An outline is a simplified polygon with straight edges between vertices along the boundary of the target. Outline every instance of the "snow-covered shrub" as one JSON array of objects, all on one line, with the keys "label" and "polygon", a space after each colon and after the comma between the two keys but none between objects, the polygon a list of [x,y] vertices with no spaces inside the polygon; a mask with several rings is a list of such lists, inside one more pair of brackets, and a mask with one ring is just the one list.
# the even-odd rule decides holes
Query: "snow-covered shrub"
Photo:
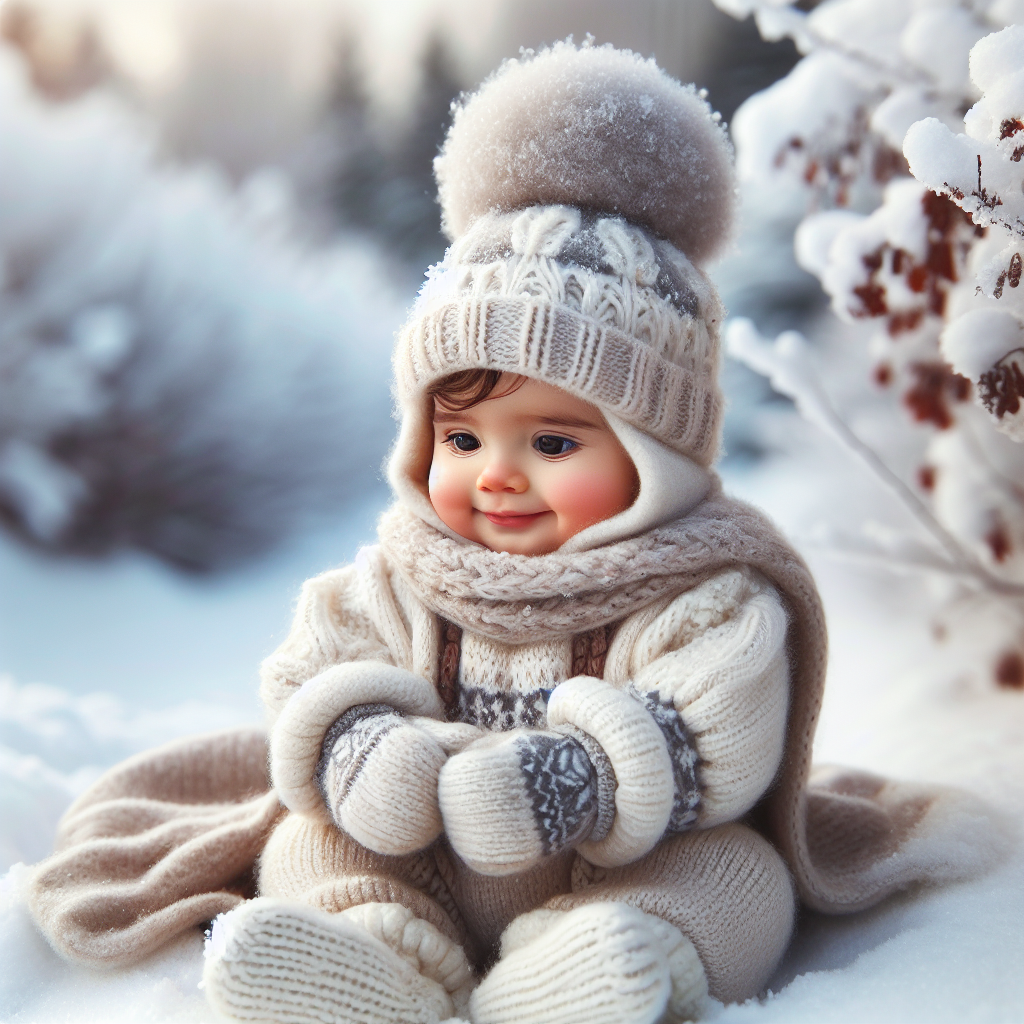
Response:
[{"label": "snow-covered shrub", "polygon": [[982,298],[958,304],[942,337],[942,353],[951,364],[974,383],[977,399],[993,418],[996,427],[1018,442],[1024,439],[1024,295],[1019,289],[1024,249],[1024,79],[1024,25],[1016,25],[982,39],[970,52],[971,81],[983,95],[965,116],[966,134],[954,134],[942,123],[929,118],[914,124],[906,136],[905,149],[913,174],[936,192],[946,195],[989,233],[984,246],[978,246],[973,267]]},{"label": "snow-covered shrub", "polygon": [[176,169],[160,163],[149,134],[113,97],[94,92],[71,102],[52,105],[30,89],[21,62],[8,50],[0,50],[0,511],[4,521],[31,542],[56,550],[99,552],[121,545],[137,545],[185,567],[208,569],[228,565],[264,547],[306,517],[331,511],[372,484],[390,435],[386,368],[392,331],[400,314],[365,252],[339,246],[313,254],[291,236],[288,191],[277,176],[263,175],[235,193],[210,169]]},{"label": "snow-covered shrub", "polygon": [[[890,432],[873,464],[881,472],[916,446],[918,466],[913,485],[890,479],[938,544],[934,556],[917,561],[957,579],[969,598],[958,591],[947,620],[976,620],[979,607],[1001,628],[986,632],[987,660],[1003,684],[1024,687],[1024,444],[1024,361],[1024,289],[1020,289],[1024,243],[1024,30],[1024,7],[1014,0],[974,0],[958,6],[939,0],[825,0],[808,12],[778,0],[715,0],[737,18],[753,13],[765,38],[791,37],[805,56],[786,78],[748,100],[732,119],[739,174],[783,196],[801,219],[794,238],[798,263],[819,278],[835,311],[869,347],[874,368],[863,389],[888,389],[903,405],[904,429]],[[765,373],[782,352],[751,341],[745,326],[733,350]]]}]

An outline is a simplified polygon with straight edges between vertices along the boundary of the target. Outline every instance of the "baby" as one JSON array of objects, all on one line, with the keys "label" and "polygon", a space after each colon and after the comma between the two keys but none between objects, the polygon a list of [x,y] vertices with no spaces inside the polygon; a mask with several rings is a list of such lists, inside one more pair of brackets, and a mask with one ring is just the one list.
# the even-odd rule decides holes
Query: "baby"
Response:
[{"label": "baby", "polygon": [[740,1001],[762,991],[790,940],[798,895],[813,908],[848,912],[924,875],[906,841],[926,837],[935,793],[905,792],[872,776],[840,772],[808,789],[810,747],[823,685],[825,646],[822,610],[806,567],[757,511],[724,497],[710,468],[719,446],[722,400],[716,380],[722,307],[701,265],[725,244],[735,202],[729,143],[704,101],[644,60],[610,48],[560,46],[508,63],[460,108],[436,167],[445,226],[454,244],[429,277],[395,348],[396,394],[403,424],[388,470],[398,501],[380,522],[378,547],[306,584],[291,635],[262,668],[274,787],[288,809],[259,858],[258,897],[217,921],[204,972],[210,1001],[235,1020],[628,1024],[697,1019],[711,998]]}]

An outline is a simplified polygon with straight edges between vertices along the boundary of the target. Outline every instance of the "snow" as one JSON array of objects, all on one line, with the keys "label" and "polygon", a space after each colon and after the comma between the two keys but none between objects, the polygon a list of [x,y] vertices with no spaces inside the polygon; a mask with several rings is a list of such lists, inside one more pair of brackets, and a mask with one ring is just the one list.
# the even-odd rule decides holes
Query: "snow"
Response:
[{"label": "snow", "polygon": [[[757,9],[760,0],[723,0],[718,6],[724,11],[734,17],[741,20],[748,16]],[[785,6],[793,0],[771,0],[771,6]]]},{"label": "snow", "polygon": [[957,7],[919,10],[910,18],[900,36],[900,45],[903,55],[916,67],[928,73],[940,90],[954,94],[971,92],[968,77],[968,55],[973,45],[990,31],[989,27],[978,23],[969,11]]},{"label": "snow", "polygon": [[[0,953],[5,967],[0,982],[0,1013],[7,1022],[92,1021],[105,1024],[139,1024],[143,1022],[206,1022],[214,1019],[197,987],[201,973],[202,936],[187,935],[148,961],[131,970],[113,973],[97,972],[67,967],[50,951],[29,918],[24,907],[11,892],[3,894],[0,906]],[[16,885],[18,872],[8,877]]]},{"label": "snow", "polygon": [[830,250],[835,240],[842,231],[865,220],[865,216],[846,210],[829,210],[806,217],[800,224],[794,237],[794,249],[798,264],[804,269],[820,278],[824,275],[828,266]]},{"label": "snow", "polygon": [[[981,240],[971,255],[970,264],[982,293],[987,299],[998,299],[1001,306],[1017,314],[1019,318],[1024,318],[1024,297],[1009,279],[1013,268],[1014,258],[1020,254],[1021,244],[1012,238],[1006,245],[1007,235],[1002,232],[991,232],[987,237]],[[950,309],[951,317],[979,306],[977,289],[971,294],[963,293],[954,297],[958,300]]]},{"label": "snow", "polygon": [[745,101],[733,116],[732,133],[737,152],[737,174],[742,183],[767,175],[780,178],[791,140],[803,140],[799,148],[813,145],[815,150],[824,149],[836,140],[851,112],[867,104],[878,85],[857,64],[840,53],[818,52],[800,62],[789,75]]},{"label": "snow", "polygon": [[1014,25],[980,39],[971,49],[969,64],[973,84],[984,93],[964,117],[965,134],[956,134],[935,118],[926,118],[910,127],[904,142],[904,152],[914,176],[934,190],[949,195],[982,226],[998,225],[1019,238],[1024,232],[1024,199],[1021,192],[1019,119],[1024,115],[1024,74],[1020,62],[1024,47],[1024,25]]},{"label": "snow", "polygon": [[[254,667],[287,628],[291,605],[303,576],[351,558],[359,544],[372,538],[374,513],[385,498],[378,491],[358,516],[224,582],[184,581],[157,563],[130,556],[112,563],[67,564],[0,544],[0,663],[16,671],[0,685],[0,797],[3,855],[31,861],[43,855],[61,808],[103,768],[134,751],[190,731],[257,719]],[[762,411],[762,432],[780,452],[770,460],[727,474],[728,489],[765,507],[808,554],[825,598],[833,657],[815,757],[896,776],[953,784],[983,795],[1012,821],[1024,814],[1024,694],[998,689],[971,665],[972,646],[936,646],[929,625],[943,592],[918,576],[901,577],[832,558],[809,543],[819,523],[855,529],[871,515],[906,529],[906,518],[857,463],[789,411]],[[1024,974],[1018,967],[1024,932],[1024,858],[1016,841],[1007,861],[981,880],[904,894],[867,913],[835,919],[808,913],[766,999],[716,1010],[722,1024],[864,1021],[1002,1022],[1024,1018]],[[198,984],[202,965],[202,935],[190,934],[132,970],[101,973],[63,964],[35,931],[19,894],[25,869],[14,867],[0,891],[0,1019],[10,1022],[212,1021]]]},{"label": "snow", "polygon": [[1008,353],[1024,345],[1024,326],[1018,318],[1007,312],[997,309],[975,309],[956,319],[946,327],[941,337],[942,353],[956,371],[974,380],[990,369]]},{"label": "snow", "polygon": [[[894,52],[892,32],[902,8],[895,4],[891,20],[865,18],[864,33],[878,45],[860,61],[841,40],[839,28],[821,29],[812,51],[786,78],[748,100],[735,116],[738,157],[748,208],[771,188],[784,197],[754,230],[767,237],[794,221],[797,262],[820,279],[839,321],[873,330],[838,332],[836,322],[811,324],[814,347],[841,333],[870,352],[875,366],[858,378],[861,389],[875,387],[905,405],[906,420],[874,443],[887,461],[900,462],[905,499],[931,504],[953,545],[963,547],[961,560],[1019,585],[1023,565],[1024,523],[1017,481],[1024,470],[1021,448],[1009,455],[1004,439],[1024,439],[1024,406],[1018,401],[1023,360],[1017,323],[1024,322],[1021,236],[1024,232],[1020,163],[1024,150],[1024,72],[1020,67],[1024,27],[1015,25],[977,40],[989,27],[961,8],[921,5],[901,30],[907,65],[885,71],[880,60]],[[992,633],[1000,654],[1017,665],[1023,626],[1020,602],[1005,602],[1002,611],[980,596],[989,617],[1005,619],[1005,608],[1016,608],[1016,624]],[[824,0],[809,17],[811,21],[839,25],[856,9],[871,13],[872,0]],[[936,58],[920,75],[905,52],[918,28],[933,41],[915,43]],[[890,145],[900,140],[915,180],[902,174],[878,136]],[[833,361],[821,373],[837,384],[844,369]],[[767,301],[742,310],[762,319]],[[917,550],[909,559],[919,565],[930,560]],[[809,86],[800,102],[795,94],[799,82]],[[977,99],[964,118],[952,114]],[[967,378],[949,373],[949,359]],[[905,459],[916,448],[916,466]],[[921,117],[904,132],[910,117]]]},{"label": "snow", "polygon": [[1024,25],[1013,25],[1002,31],[989,35],[975,46],[970,55],[969,63],[971,79],[980,90],[987,92],[996,85],[1001,78],[1016,73],[1024,63]]},{"label": "snow", "polygon": [[897,66],[900,60],[899,34],[906,22],[913,5],[907,0],[832,0],[815,8],[808,18],[810,26],[822,40],[841,44],[844,50]]},{"label": "snow", "polygon": [[933,91],[919,84],[898,86],[876,107],[871,116],[870,129],[880,134],[892,149],[901,151],[906,133],[910,126],[917,121],[937,114],[951,128],[958,128],[962,120],[953,103],[946,105],[940,102]]},{"label": "snow", "polygon": [[[1024,574],[1024,528],[1020,522],[1020,495],[1011,482],[1024,479],[1024,445],[1013,440],[1003,432],[985,431],[987,414],[980,405],[973,403],[962,410],[963,430],[939,432],[931,443],[928,455],[930,462],[938,468],[933,506],[943,522],[960,537],[982,538],[991,530],[993,521],[1001,523],[1009,536],[1012,549],[997,561],[989,545],[978,545],[978,554],[990,568],[997,568],[1011,579],[1020,580]],[[1020,635],[1020,601],[1006,603],[1007,610],[1017,608],[1016,634]],[[1015,645],[1011,633],[1002,644],[1006,649]],[[979,458],[980,440],[984,437],[984,456]]]},{"label": "snow", "polygon": [[[1016,396],[1021,368],[1020,345],[1024,323],[1024,299],[1019,290],[1022,269],[1021,238],[1024,233],[1024,203],[1020,184],[1024,106],[1024,70],[1020,69],[1024,48],[1024,25],[1014,25],[980,39],[970,50],[969,63],[972,81],[983,94],[963,118],[965,133],[956,133],[933,117],[912,124],[904,141],[904,152],[912,173],[932,190],[946,195],[987,231],[987,238],[973,246],[968,263],[978,285],[954,290],[941,340],[941,355],[974,384],[975,399],[987,409],[997,431],[1018,441],[1024,439],[1024,413]],[[1020,520],[1018,509],[1007,521]]]}]

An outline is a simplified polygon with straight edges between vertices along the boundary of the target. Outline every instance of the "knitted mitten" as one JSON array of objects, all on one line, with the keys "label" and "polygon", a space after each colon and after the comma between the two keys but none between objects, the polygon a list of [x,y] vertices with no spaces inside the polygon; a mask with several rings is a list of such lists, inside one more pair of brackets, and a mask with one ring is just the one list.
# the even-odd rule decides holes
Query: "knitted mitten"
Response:
[{"label": "knitted mitten", "polygon": [[502,935],[501,958],[470,998],[471,1019],[476,1024],[661,1024],[697,1019],[708,993],[705,975],[694,946],[674,925],[622,903],[594,903],[566,911],[541,909],[517,918]]},{"label": "knitted mitten", "polygon": [[234,1020],[324,1024],[328,1022],[368,1024],[438,1024],[463,1011],[473,982],[471,971],[461,948],[400,904],[366,904],[333,915],[299,903],[257,898],[216,919],[206,945],[203,983],[209,1002],[223,1015]]},{"label": "knitted mitten", "polygon": [[615,778],[599,745],[581,731],[568,726],[563,732],[520,729],[481,738],[448,760],[439,775],[438,794],[446,835],[454,851],[474,870],[484,875],[505,875],[523,871],[543,857],[565,849],[597,833],[607,833],[614,813]]},{"label": "knitted mitten", "polygon": [[437,799],[437,778],[447,756],[436,739],[384,704],[364,704],[352,708],[335,720],[324,740],[316,776],[324,801],[338,827],[368,849],[384,854],[399,855],[423,849],[437,838],[443,827]]}]

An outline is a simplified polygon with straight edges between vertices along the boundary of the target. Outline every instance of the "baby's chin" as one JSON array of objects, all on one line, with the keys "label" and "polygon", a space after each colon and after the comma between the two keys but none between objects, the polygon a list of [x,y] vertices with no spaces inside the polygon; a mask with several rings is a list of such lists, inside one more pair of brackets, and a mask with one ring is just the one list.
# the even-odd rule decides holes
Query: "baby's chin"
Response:
[{"label": "baby's chin", "polygon": [[470,539],[477,541],[492,551],[525,556],[549,554],[554,551],[564,543],[565,538],[561,537],[556,524],[542,523],[525,530],[504,529],[495,526],[484,520],[480,525],[475,524],[474,535]]},{"label": "baby's chin", "polygon": [[557,549],[563,542],[556,537],[546,536],[534,538],[526,536],[515,536],[493,531],[478,531],[476,536],[472,538],[492,551],[518,555],[540,555],[549,553]]},{"label": "baby's chin", "polygon": [[557,542],[549,543],[532,544],[512,542],[499,542],[489,543],[481,541],[488,549],[496,552],[527,556],[538,556],[553,552],[561,545]]}]

